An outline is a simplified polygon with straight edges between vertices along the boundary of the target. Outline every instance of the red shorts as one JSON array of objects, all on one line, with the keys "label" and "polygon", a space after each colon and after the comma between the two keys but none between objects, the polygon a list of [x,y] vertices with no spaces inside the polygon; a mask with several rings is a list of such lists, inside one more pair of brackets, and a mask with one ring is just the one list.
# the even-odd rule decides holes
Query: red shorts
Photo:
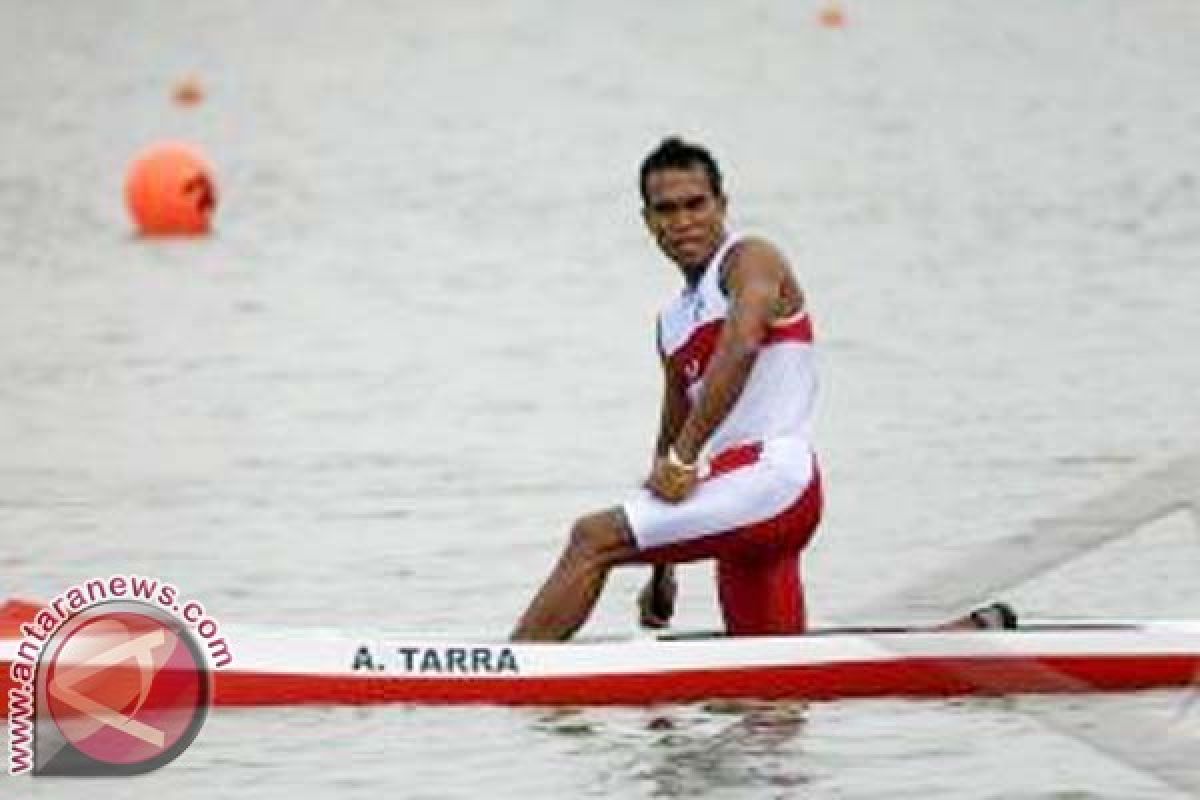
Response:
[{"label": "red shorts", "polygon": [[[733,635],[797,634],[805,629],[805,608],[800,569],[800,555],[814,534],[821,517],[823,502],[820,476],[813,458],[811,477],[783,508],[767,518],[726,530],[685,538],[679,542],[643,548],[634,561],[642,563],[680,563],[712,558],[717,561],[718,594],[727,631]],[[707,482],[757,463],[761,448],[751,445],[727,451],[713,460]]]}]

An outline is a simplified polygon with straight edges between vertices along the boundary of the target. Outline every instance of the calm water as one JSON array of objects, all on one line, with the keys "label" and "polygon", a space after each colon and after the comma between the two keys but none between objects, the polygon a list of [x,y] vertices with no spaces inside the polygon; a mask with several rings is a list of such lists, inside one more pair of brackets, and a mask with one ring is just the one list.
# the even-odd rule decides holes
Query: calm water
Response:
[{"label": "calm water", "polygon": [[[1191,0],[851,3],[845,30],[819,27],[816,2],[510,3],[31,3],[3,0],[0,64],[0,592],[44,596],[92,575],[135,571],[174,580],[225,620],[505,632],[548,566],[572,517],[618,499],[643,473],[657,419],[652,314],[676,282],[639,227],[634,171],[644,152],[669,132],[705,140],[725,164],[736,224],[769,233],[789,250],[815,312],[824,354],[820,436],[831,506],[806,566],[817,622],[912,619],[923,574],[1200,446],[1200,269],[1200,6]],[[103,787],[111,797],[296,796],[866,798],[1145,798],[1174,796],[1153,774],[1131,765],[1101,724],[1156,715],[1196,729],[1180,692],[1137,697],[555,711],[382,708],[216,713],[191,751],[164,772]],[[1174,517],[1004,593],[1035,614],[1196,616],[1200,540],[1188,520]],[[132,237],[119,194],[125,166],[139,147],[163,137],[196,141],[218,167],[219,232],[205,241],[150,243]],[[716,621],[708,570],[685,570],[680,624],[700,628]],[[615,579],[589,630],[627,631],[638,573]],[[78,797],[80,784],[5,780],[5,796]],[[200,76],[209,98],[192,111],[170,105],[170,86],[187,73]],[[965,587],[989,564],[964,566]]]}]

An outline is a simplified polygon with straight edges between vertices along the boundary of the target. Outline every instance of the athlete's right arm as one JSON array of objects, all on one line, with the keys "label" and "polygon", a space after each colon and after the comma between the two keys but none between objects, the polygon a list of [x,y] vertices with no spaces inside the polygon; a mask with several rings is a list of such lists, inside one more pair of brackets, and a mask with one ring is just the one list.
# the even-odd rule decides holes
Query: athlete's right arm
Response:
[{"label": "athlete's right arm", "polygon": [[[669,360],[661,349],[661,338],[659,352],[663,373],[663,383],[664,387],[661,405],[659,430],[655,448],[655,459],[665,458],[670,447],[677,437],[687,417],[687,399],[680,380],[672,373]],[[650,579],[638,596],[639,617],[642,625],[652,628],[666,628],[672,615],[677,591],[673,564],[663,564],[654,566]]]},{"label": "athlete's right arm", "polygon": [[677,438],[687,417],[688,411],[687,397],[678,376],[673,375],[669,360],[660,348],[659,354],[662,367],[664,388],[662,398],[659,431],[655,447],[655,458],[665,458],[671,445]]}]

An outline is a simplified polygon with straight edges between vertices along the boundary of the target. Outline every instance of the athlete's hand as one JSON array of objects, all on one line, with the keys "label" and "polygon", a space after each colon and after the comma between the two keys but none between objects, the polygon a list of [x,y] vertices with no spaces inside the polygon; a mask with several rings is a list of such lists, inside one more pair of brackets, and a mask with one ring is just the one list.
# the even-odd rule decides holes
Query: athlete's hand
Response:
[{"label": "athlete's hand", "polygon": [[684,500],[694,489],[698,481],[698,471],[695,465],[684,464],[674,457],[669,456],[656,459],[651,473],[644,486],[662,500],[671,503],[678,503]]},{"label": "athlete's hand", "polygon": [[638,596],[639,622],[644,627],[658,629],[667,627],[674,611],[677,589],[677,584],[672,571],[656,568]]}]

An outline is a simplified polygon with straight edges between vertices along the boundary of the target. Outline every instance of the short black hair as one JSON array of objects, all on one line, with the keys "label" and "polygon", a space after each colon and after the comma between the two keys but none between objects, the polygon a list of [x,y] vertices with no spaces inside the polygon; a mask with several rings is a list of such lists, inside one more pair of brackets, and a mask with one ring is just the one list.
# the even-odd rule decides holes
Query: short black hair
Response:
[{"label": "short black hair", "polygon": [[643,161],[640,170],[639,182],[640,192],[644,203],[648,203],[646,184],[648,175],[653,172],[666,169],[688,169],[699,166],[705,170],[711,187],[716,197],[723,197],[722,175],[716,161],[707,149],[702,146],[687,142],[677,136],[672,136],[663,140]]}]

